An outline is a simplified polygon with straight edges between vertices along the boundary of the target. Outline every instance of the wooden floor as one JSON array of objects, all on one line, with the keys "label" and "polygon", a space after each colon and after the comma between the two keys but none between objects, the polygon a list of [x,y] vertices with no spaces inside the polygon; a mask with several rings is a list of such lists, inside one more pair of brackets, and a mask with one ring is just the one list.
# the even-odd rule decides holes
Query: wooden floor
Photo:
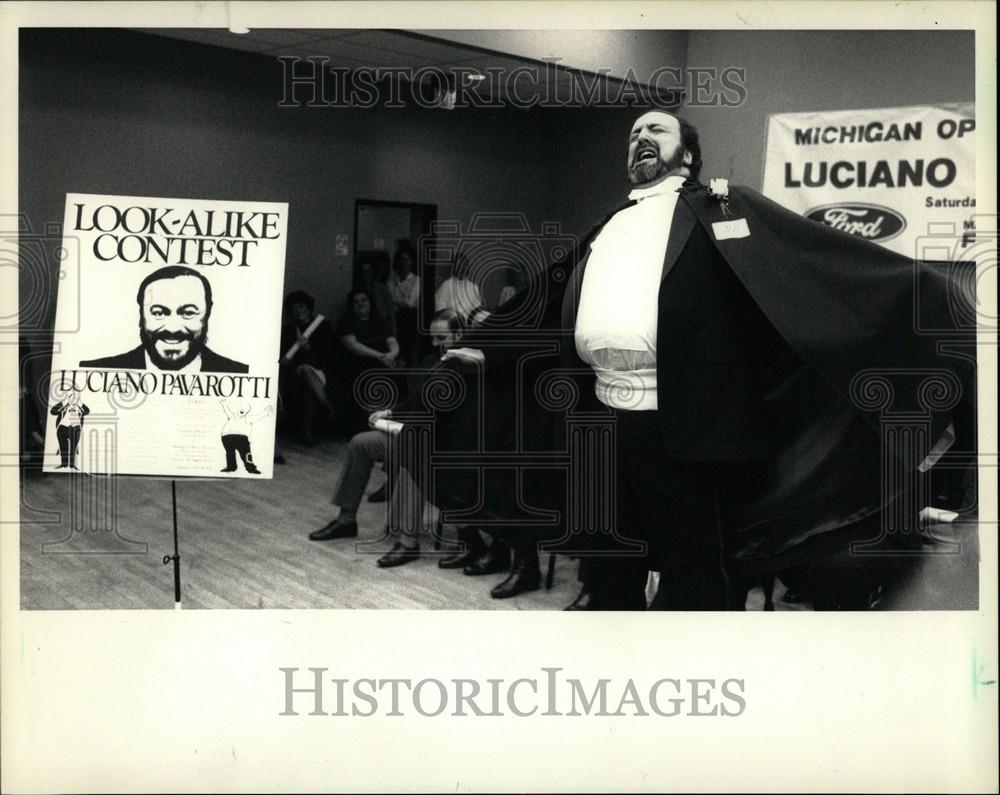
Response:
[{"label": "wooden floor", "polygon": [[[287,466],[275,466],[274,480],[179,481],[177,487],[184,608],[562,609],[578,592],[575,561],[559,556],[552,590],[532,592],[507,600],[491,600],[488,589],[506,575],[475,577],[438,569],[431,539],[424,539],[425,558],[390,570],[377,569],[374,562],[393,542],[378,538],[385,525],[385,504],[363,502],[359,512],[360,538],[320,542],[308,541],[307,533],[325,524],[336,512],[330,500],[345,459],[346,444],[329,440],[310,448],[286,446]],[[68,476],[28,474],[23,481],[21,537],[21,603],[25,609],[76,609],[173,608],[173,567],[163,565],[163,556],[173,553],[170,480],[118,478],[116,495],[99,493],[112,481]],[[116,502],[117,529],[107,528],[105,503]],[[381,486],[385,475],[376,467],[368,490]]]},{"label": "wooden floor", "polygon": [[[360,538],[320,542],[308,541],[307,533],[325,524],[335,513],[330,499],[345,460],[346,444],[331,440],[312,447],[285,446],[286,466],[276,466],[274,480],[179,481],[177,491],[184,608],[558,609],[570,603],[579,591],[575,560],[557,555],[553,589],[526,593],[509,600],[493,600],[488,589],[506,575],[475,577],[438,569],[430,538],[423,541],[425,557],[389,571],[376,568],[375,559],[391,546],[391,540],[378,539],[385,524],[385,504],[363,502],[359,512]],[[24,609],[169,609],[173,607],[173,574],[162,558],[173,550],[170,481],[132,478],[109,479],[27,473],[22,478],[21,553],[21,602]],[[368,491],[380,487],[385,475],[376,467]],[[749,606],[760,609],[762,594],[751,594]]]}]

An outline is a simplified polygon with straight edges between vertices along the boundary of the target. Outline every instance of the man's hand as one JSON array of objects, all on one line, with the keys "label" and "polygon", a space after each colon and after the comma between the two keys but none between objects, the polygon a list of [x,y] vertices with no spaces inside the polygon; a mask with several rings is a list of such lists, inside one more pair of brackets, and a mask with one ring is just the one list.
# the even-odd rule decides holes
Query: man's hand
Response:
[{"label": "man's hand", "polygon": [[481,364],[485,362],[485,357],[481,350],[470,348],[454,348],[446,351],[440,361],[447,361],[452,359],[469,364]]},{"label": "man's hand", "polygon": [[386,419],[390,418],[392,414],[392,410],[379,410],[370,414],[368,421],[369,427],[374,427],[375,422],[382,419]]},{"label": "man's hand", "polygon": [[304,350],[308,350],[310,347],[307,337],[302,334],[298,329],[296,329],[297,339],[300,349]]},{"label": "man's hand", "polygon": [[380,362],[387,367],[394,367],[396,364],[396,359],[397,355],[390,352],[382,354],[378,357]]}]

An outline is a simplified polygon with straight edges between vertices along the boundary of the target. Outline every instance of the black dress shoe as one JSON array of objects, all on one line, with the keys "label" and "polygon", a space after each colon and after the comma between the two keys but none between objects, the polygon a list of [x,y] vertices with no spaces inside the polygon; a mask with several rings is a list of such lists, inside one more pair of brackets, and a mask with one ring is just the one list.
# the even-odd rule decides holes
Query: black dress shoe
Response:
[{"label": "black dress shoe", "polygon": [[377,566],[381,568],[386,568],[399,566],[418,559],[420,555],[420,550],[419,546],[411,548],[405,546],[400,542],[396,542],[390,551],[377,560]]},{"label": "black dress shoe", "polygon": [[463,574],[471,576],[478,576],[499,573],[507,570],[510,565],[510,551],[505,545],[491,544],[485,552],[463,568]]},{"label": "black dress shoe", "polygon": [[497,599],[511,598],[523,592],[539,590],[541,584],[541,574],[539,570],[527,570],[516,568],[509,577],[492,588],[490,594],[492,598]]},{"label": "black dress shoe", "polygon": [[438,561],[438,567],[442,569],[454,569],[463,568],[473,563],[480,557],[482,553],[470,550],[462,553],[453,555],[443,558]]},{"label": "black dress shoe", "polygon": [[457,552],[438,561],[438,566],[443,569],[459,569],[471,564],[486,553],[487,549],[477,527],[459,527],[457,534],[458,540],[464,547],[465,552]]},{"label": "black dress shoe", "polygon": [[562,610],[568,611],[579,610],[590,610],[592,602],[592,593],[589,587],[584,586],[574,601]]},{"label": "black dress shoe", "polygon": [[341,522],[339,518],[330,522],[321,529],[314,531],[309,534],[309,539],[316,541],[324,541],[339,538],[347,538],[356,537],[358,533],[358,527],[356,522]]},{"label": "black dress shoe", "polygon": [[780,598],[781,601],[787,604],[801,604],[809,601],[809,597],[805,593],[788,589]]},{"label": "black dress shoe", "polygon": [[383,484],[380,488],[373,492],[368,497],[368,501],[374,503],[379,503],[386,502],[387,498],[387,485]]}]

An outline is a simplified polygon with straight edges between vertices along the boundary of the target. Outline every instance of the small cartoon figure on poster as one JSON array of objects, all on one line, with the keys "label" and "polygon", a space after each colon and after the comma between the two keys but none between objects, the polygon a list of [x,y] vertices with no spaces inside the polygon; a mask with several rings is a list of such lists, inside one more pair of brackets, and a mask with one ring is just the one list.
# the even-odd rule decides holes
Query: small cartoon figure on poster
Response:
[{"label": "small cartoon figure on poster", "polygon": [[221,472],[233,472],[237,470],[237,453],[242,461],[245,469],[250,474],[261,474],[253,461],[250,440],[253,424],[257,421],[271,415],[274,407],[268,406],[261,412],[250,416],[251,407],[249,403],[243,403],[234,409],[227,399],[222,399],[220,403],[227,417],[221,433],[221,439],[226,455],[226,466]]},{"label": "small cartoon figure on poster", "polygon": [[49,412],[57,417],[56,424],[56,432],[61,459],[58,469],[69,467],[73,469],[78,469],[75,463],[76,454],[82,430],[83,419],[90,411],[89,407],[81,401],[78,392],[72,390],[66,398],[55,405]]}]

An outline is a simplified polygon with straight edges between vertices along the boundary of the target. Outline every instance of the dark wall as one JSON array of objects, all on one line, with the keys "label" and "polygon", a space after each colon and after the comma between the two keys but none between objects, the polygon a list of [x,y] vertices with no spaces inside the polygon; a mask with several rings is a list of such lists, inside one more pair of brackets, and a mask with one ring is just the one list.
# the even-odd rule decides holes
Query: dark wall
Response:
[{"label": "dark wall", "polygon": [[35,229],[62,220],[66,192],[289,202],[286,290],[305,289],[316,295],[318,311],[339,314],[350,280],[350,257],[334,255],[334,238],[339,232],[353,235],[355,199],[362,198],[438,204],[438,218],[467,222],[475,212],[524,212],[534,226],[546,219],[551,165],[543,111],[398,109],[278,108],[283,79],[280,64],[271,58],[124,31],[67,29],[21,32],[19,202]]}]

